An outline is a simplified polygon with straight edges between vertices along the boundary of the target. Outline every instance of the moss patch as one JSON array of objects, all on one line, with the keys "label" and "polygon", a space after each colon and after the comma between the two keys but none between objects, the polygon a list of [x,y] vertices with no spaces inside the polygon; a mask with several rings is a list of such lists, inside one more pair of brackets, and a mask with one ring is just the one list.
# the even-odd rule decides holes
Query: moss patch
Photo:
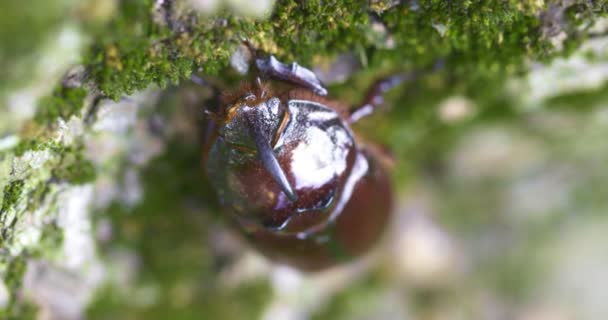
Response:
[{"label": "moss patch", "polygon": [[52,170],[52,176],[56,179],[78,185],[93,181],[97,175],[93,163],[85,159],[82,153],[78,151],[76,152],[67,152],[63,157],[60,164]]},{"label": "moss patch", "polygon": [[22,302],[20,303],[14,303],[18,300],[23,299],[20,295],[20,291],[15,288],[20,288],[23,281],[23,277],[25,273],[27,262],[25,257],[21,256],[13,259],[8,263],[7,268],[1,275],[7,288],[14,288],[10,292],[10,301],[7,309],[0,309],[0,318],[9,320],[26,319],[36,319],[37,308],[30,304]]},{"label": "moss patch", "polygon": [[[304,65],[346,52],[357,52],[364,64],[374,68],[391,65],[393,70],[417,66],[429,65],[439,58],[446,59],[450,68],[461,75],[494,75],[505,72],[512,73],[525,70],[525,59],[545,60],[557,53],[544,33],[540,12],[546,8],[533,1],[479,1],[449,2],[426,0],[416,4],[406,3],[377,10],[383,3],[374,3],[371,8],[359,1],[306,1],[285,0],[277,2],[273,14],[265,21],[233,16],[226,12],[211,18],[204,17],[188,12],[177,15],[154,13],[152,1],[122,1],[118,16],[105,28],[98,30],[99,34],[86,59],[91,77],[106,96],[116,99],[154,83],[163,86],[176,82],[194,72],[214,75],[227,66],[229,56],[241,39],[248,39],[255,47],[286,60],[296,60]],[[577,21],[565,22],[564,30],[570,33],[566,41],[572,44],[579,43],[581,36],[573,26],[580,21],[578,16],[571,17]],[[583,7],[573,6],[570,11],[588,10]]]},{"label": "moss patch", "polygon": [[[209,239],[209,232],[215,222],[209,212],[215,208],[210,190],[199,172],[200,150],[197,145],[188,145],[176,140],[168,143],[168,150],[163,156],[153,161],[141,173],[144,190],[144,200],[132,210],[115,203],[108,213],[112,219],[114,231],[113,245],[103,250],[109,254],[115,248],[129,248],[140,260],[140,268],[126,294],[128,298],[116,293],[121,291],[111,285],[101,290],[88,313],[89,319],[104,319],[109,317],[157,319],[199,319],[203,318],[218,319],[257,319],[270,296],[271,288],[265,279],[255,281],[233,289],[223,288],[219,282],[217,264]],[[154,304],[140,305],[136,303],[143,287],[156,292]]]},{"label": "moss patch", "polygon": [[16,180],[6,185],[3,191],[3,200],[2,205],[0,211],[0,219],[4,213],[20,199],[23,189],[25,182],[22,180]]},{"label": "moss patch", "polygon": [[78,115],[83,106],[87,91],[83,88],[70,88],[60,85],[52,94],[42,99],[39,103],[39,107],[34,119],[41,124],[49,124],[57,120],[58,117],[68,121],[71,116]]}]

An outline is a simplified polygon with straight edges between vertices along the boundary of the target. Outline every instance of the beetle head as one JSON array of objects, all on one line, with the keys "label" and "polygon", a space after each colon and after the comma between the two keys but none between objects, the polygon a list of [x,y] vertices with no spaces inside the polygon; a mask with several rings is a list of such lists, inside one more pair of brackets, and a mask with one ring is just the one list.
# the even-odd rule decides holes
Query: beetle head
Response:
[{"label": "beetle head", "polygon": [[263,166],[285,194],[289,200],[295,201],[297,197],[277,159],[273,149],[277,137],[285,123],[285,111],[278,97],[270,97],[259,81],[257,92],[247,91],[239,98],[225,109],[218,131],[220,137],[224,139],[226,144],[235,150],[257,155]]}]

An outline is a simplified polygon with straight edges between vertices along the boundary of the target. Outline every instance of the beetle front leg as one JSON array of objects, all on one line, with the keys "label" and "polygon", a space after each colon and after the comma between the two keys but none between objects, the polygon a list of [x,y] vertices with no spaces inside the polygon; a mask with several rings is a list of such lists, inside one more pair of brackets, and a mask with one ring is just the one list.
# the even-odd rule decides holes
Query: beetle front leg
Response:
[{"label": "beetle front leg", "polygon": [[263,73],[276,78],[282,80],[311,89],[316,94],[322,96],[327,96],[327,90],[314,73],[310,70],[293,62],[289,65],[280,62],[272,55],[267,58],[261,59],[256,59],[257,68]]},{"label": "beetle front leg", "polygon": [[398,85],[407,80],[411,80],[417,77],[417,73],[407,73],[403,74],[394,75],[377,80],[368,91],[364,101],[360,106],[351,111],[349,119],[349,123],[354,123],[365,117],[374,113],[384,102],[384,94]]},{"label": "beetle front leg", "polygon": [[372,114],[378,108],[384,103],[384,94],[405,81],[411,81],[417,79],[421,75],[430,71],[436,71],[443,68],[444,62],[443,60],[439,60],[427,71],[421,70],[397,74],[380,79],[375,82],[369,90],[363,103],[358,107],[351,111],[349,119],[349,123],[354,123],[362,118]]}]

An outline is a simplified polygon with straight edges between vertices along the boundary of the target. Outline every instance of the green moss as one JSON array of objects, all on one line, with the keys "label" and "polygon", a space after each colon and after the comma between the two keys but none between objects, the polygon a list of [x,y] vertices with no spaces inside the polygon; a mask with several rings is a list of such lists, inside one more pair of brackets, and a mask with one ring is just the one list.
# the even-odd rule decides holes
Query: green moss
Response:
[{"label": "green moss", "polygon": [[381,280],[375,275],[369,275],[366,277],[359,279],[346,290],[339,293],[335,296],[323,307],[314,314],[311,318],[314,320],[328,320],[347,319],[366,318],[373,314],[373,307],[382,302],[382,290],[384,287]]},{"label": "green moss", "polygon": [[64,238],[63,230],[55,221],[46,225],[42,229],[42,231],[38,246],[31,252],[32,256],[37,257],[43,257],[52,259],[59,255],[62,251],[62,245]]},{"label": "green moss", "polygon": [[39,103],[39,107],[35,116],[36,121],[41,124],[49,124],[54,122],[60,117],[66,121],[68,121],[70,117],[79,113],[83,106],[87,91],[83,88],[70,88],[60,85],[51,95],[43,98]]},{"label": "green moss", "polygon": [[[179,284],[169,290],[174,292],[161,292],[161,300],[157,305],[139,308],[127,305],[128,300],[117,293],[117,289],[112,287],[103,288],[99,293],[98,299],[90,307],[87,314],[87,319],[170,319],[184,320],[195,319],[227,319],[244,320],[249,319],[254,320],[259,319],[265,305],[271,295],[271,289],[267,281],[254,281],[232,289],[220,289],[208,283],[205,291],[196,290],[189,292],[193,288],[183,284]],[[171,294],[176,294],[181,290],[187,294],[196,294],[195,298],[187,295],[180,297],[184,300],[179,301]],[[201,285],[204,283],[197,283],[192,285]],[[162,286],[161,290],[168,289]]]},{"label": "green moss", "polygon": [[55,153],[62,153],[71,148],[58,142],[53,141],[45,138],[46,137],[37,137],[21,140],[13,150],[16,156],[20,156],[24,155],[28,151],[39,151],[47,149]]},{"label": "green moss", "polygon": [[17,157],[21,156],[26,153],[24,152],[31,151],[38,151],[44,149],[48,147],[49,143],[38,139],[33,138],[31,139],[27,139],[21,140],[14,149],[14,153]]},{"label": "green moss", "polygon": [[316,1],[301,3],[294,1],[283,1],[278,3],[274,14],[268,21],[258,21],[251,19],[235,17],[225,12],[220,16],[212,18],[198,17],[199,24],[187,24],[186,31],[178,31],[174,32],[151,21],[151,7],[149,2],[122,2],[121,14],[111,25],[115,33],[105,32],[87,56],[90,74],[105,95],[115,99],[146,87],[152,83],[164,86],[189,76],[191,72],[201,70],[207,74],[213,75],[226,68],[230,54],[243,38],[247,38],[262,50],[306,63],[311,61],[313,56],[321,52],[328,55],[344,51],[365,39],[364,32],[352,32],[363,28],[367,22],[367,14],[366,7],[355,1],[338,2],[327,4]]},{"label": "green moss", "polygon": [[90,182],[94,180],[96,176],[95,166],[85,158],[80,150],[72,152],[68,152],[63,156],[60,164],[51,171],[54,178],[60,181],[65,181],[74,184],[82,184]]},{"label": "green moss", "polygon": [[14,305],[4,310],[0,310],[0,318],[8,320],[32,320],[39,319],[38,314],[38,308],[31,303],[23,303],[18,305]]},{"label": "green moss", "polygon": [[[429,66],[442,57],[453,77],[472,79],[495,79],[526,70],[526,59],[545,60],[559,53],[544,36],[539,12],[545,8],[537,6],[536,1],[468,1],[462,2],[422,1],[416,6],[406,3],[383,10],[376,10],[359,1],[306,1],[285,0],[277,2],[273,13],[266,21],[233,16],[226,12],[214,17],[198,17],[192,12],[173,18],[172,24],[183,27],[172,29],[153,21],[152,1],[120,1],[119,14],[107,27],[97,31],[99,35],[85,59],[91,77],[105,95],[115,99],[142,89],[154,83],[163,86],[177,82],[195,72],[216,75],[227,67],[230,54],[243,38],[249,39],[254,46],[267,53],[272,53],[284,60],[295,60],[304,65],[330,58],[344,52],[358,52],[362,63],[371,69],[398,70]],[[574,28],[565,28],[571,33],[566,44],[577,44],[581,40]],[[386,35],[381,37],[382,31],[372,31],[372,23],[384,25]],[[370,9],[377,11],[376,23],[369,19]]]},{"label": "green moss", "polygon": [[90,75],[105,95],[115,99],[142,89],[153,83],[165,86],[170,83],[175,83],[181,78],[189,75],[193,67],[193,56],[187,57],[181,52],[177,50],[179,43],[188,37],[188,33],[171,35],[152,21],[152,1],[120,1],[119,16],[109,24],[109,28],[102,30],[100,37],[87,55]]},{"label": "green moss", "polygon": [[23,299],[20,295],[20,289],[22,285],[23,279],[26,269],[27,262],[25,257],[21,256],[22,257],[16,257],[9,261],[5,273],[1,275],[5,285],[9,290],[10,297],[9,301],[8,308],[4,309],[0,309],[0,318],[9,320],[26,319],[35,319],[36,317],[37,309],[32,305],[28,303],[14,303],[19,299]]},{"label": "green moss", "polygon": [[[168,149],[163,156],[152,161],[141,173],[144,197],[139,205],[130,210],[116,203],[107,213],[113,222],[113,246],[105,249],[111,254],[113,248],[127,248],[136,253],[140,261],[138,270],[126,298],[117,293],[117,289],[111,286],[103,289],[92,304],[88,315],[89,319],[126,318],[159,319],[257,319],[270,296],[271,288],[265,279],[231,289],[224,288],[218,280],[218,261],[209,242],[209,233],[215,222],[212,211],[216,211],[214,198],[200,171],[200,150],[198,145],[187,145],[178,139],[167,143]],[[153,288],[157,295],[154,303],[143,305],[135,304],[139,288]]]},{"label": "green moss", "polygon": [[96,176],[95,166],[90,161],[84,158],[82,147],[81,145],[72,146],[68,146],[55,142],[35,139],[27,139],[22,141],[15,147],[14,152],[16,156],[21,156],[28,151],[38,151],[47,149],[56,154],[61,156],[61,160],[57,166],[52,169],[52,174],[55,179],[75,184],[83,184],[94,180]]},{"label": "green moss", "polygon": [[[267,52],[275,53],[285,59],[296,60],[305,65],[310,64],[314,55],[328,56],[347,51],[358,45],[365,45],[367,40],[365,31],[368,27],[369,20],[367,10],[367,5],[359,1],[308,1],[304,3],[297,1],[290,0],[278,2],[273,15],[267,21],[254,25],[254,30],[252,38],[260,48]],[[256,34],[264,35],[264,37],[256,36]],[[271,46],[273,43],[276,47]]]},{"label": "green moss", "polygon": [[223,289],[216,300],[208,304],[209,315],[215,319],[259,319],[264,309],[272,294],[272,288],[268,282],[265,279],[247,283],[233,289]]},{"label": "green moss", "polygon": [[22,180],[16,180],[6,185],[3,191],[3,198],[2,205],[0,209],[0,218],[2,218],[2,215],[14,205],[20,199],[23,189],[25,182]]},{"label": "green moss", "polygon": [[607,84],[594,89],[589,89],[561,95],[547,99],[544,103],[548,106],[554,108],[559,108],[576,111],[589,111],[591,108],[596,107],[608,98],[608,84]]},{"label": "green moss", "polygon": [[398,59],[412,62],[416,65],[429,65],[442,56],[446,61],[446,65],[454,74],[462,76],[466,73],[469,78],[477,76],[493,76],[507,72],[511,73],[525,69],[524,59],[543,59],[553,52],[549,43],[541,37],[541,27],[537,10],[522,8],[521,3],[506,1],[466,1],[456,2],[434,1],[421,1],[419,7],[415,10],[407,6],[388,11],[381,17],[391,33],[395,34],[395,48],[382,50],[370,60],[375,65]]}]

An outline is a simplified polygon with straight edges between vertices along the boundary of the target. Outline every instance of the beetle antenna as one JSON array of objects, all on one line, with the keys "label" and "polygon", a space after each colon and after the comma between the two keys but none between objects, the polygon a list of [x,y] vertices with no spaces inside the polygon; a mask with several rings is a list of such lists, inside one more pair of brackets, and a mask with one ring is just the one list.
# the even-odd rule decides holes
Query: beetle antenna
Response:
[{"label": "beetle antenna", "polygon": [[252,122],[250,122],[252,129],[259,157],[264,167],[278,184],[289,200],[293,202],[297,200],[297,196],[293,190],[287,178],[285,173],[281,167],[270,145],[270,141],[261,131],[258,125],[256,125]]}]

